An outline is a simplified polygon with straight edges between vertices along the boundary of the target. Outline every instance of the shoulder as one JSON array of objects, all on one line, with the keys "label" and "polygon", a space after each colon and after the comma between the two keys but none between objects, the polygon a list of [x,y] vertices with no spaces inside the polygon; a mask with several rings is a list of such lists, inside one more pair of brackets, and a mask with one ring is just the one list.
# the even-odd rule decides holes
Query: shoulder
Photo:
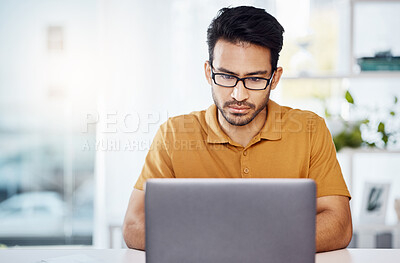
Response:
[{"label": "shoulder", "polygon": [[179,115],[177,116],[171,117],[165,122],[160,126],[160,131],[165,134],[185,134],[190,135],[190,134],[202,132],[205,128],[206,124],[205,117],[206,109],[201,111],[195,111],[188,114]]},{"label": "shoulder", "polygon": [[286,106],[279,106],[281,107],[282,119],[286,120],[290,120],[294,118],[300,120],[312,120],[314,119],[319,121],[323,121],[323,118],[315,113],[311,111],[308,110],[296,109]]},{"label": "shoulder", "polygon": [[295,133],[302,134],[311,134],[325,129],[326,125],[324,119],[320,116],[313,112],[308,110],[295,109],[287,106],[281,106],[273,101],[273,105],[271,105],[271,110],[278,115],[275,119],[281,122],[282,131],[285,132]]},{"label": "shoulder", "polygon": [[283,124],[289,125],[294,124],[298,124],[300,123],[307,126],[314,125],[316,126],[325,125],[325,121],[324,118],[313,112],[308,110],[295,109],[290,107],[284,106],[280,106],[281,112],[281,116]]}]

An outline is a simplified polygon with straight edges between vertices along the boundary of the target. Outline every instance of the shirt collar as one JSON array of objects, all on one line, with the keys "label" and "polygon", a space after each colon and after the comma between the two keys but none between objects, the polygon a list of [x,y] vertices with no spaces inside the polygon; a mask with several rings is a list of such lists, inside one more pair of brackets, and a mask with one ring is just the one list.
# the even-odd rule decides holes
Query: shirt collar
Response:
[{"label": "shirt collar", "polygon": [[[268,106],[268,110],[267,119],[265,123],[258,136],[262,139],[273,140],[277,140],[281,139],[281,128],[282,124],[281,117],[281,106],[269,99]],[[228,137],[221,128],[218,121],[217,114],[217,108],[215,104],[213,104],[206,110],[205,117],[208,128],[207,139],[207,143],[227,143],[230,141]]]},{"label": "shirt collar", "polygon": [[228,143],[229,141],[228,136],[224,133],[219,124],[217,116],[218,112],[217,113],[217,108],[215,104],[212,104],[206,111],[205,116],[208,129],[208,133],[207,140],[208,143]]},{"label": "shirt collar", "polygon": [[263,127],[260,132],[260,138],[270,140],[277,140],[281,139],[282,123],[282,115],[281,106],[275,102],[271,100],[269,100],[268,105],[268,110],[267,119]]}]

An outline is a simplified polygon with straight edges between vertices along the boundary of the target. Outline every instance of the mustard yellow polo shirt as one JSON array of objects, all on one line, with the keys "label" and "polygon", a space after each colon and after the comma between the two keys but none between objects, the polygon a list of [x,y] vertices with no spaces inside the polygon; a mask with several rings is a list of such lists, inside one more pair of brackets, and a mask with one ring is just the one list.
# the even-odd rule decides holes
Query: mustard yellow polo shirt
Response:
[{"label": "mustard yellow polo shirt", "polygon": [[310,178],[316,181],[317,189],[317,197],[332,195],[341,195],[350,197],[337,160],[335,149],[331,135],[322,118],[311,112],[281,106],[270,99],[268,106],[268,110],[266,123],[259,133],[253,138],[247,146],[243,147],[229,138],[220,127],[217,118],[217,109],[214,104],[206,110],[170,118],[167,122],[161,125],[154,139],[147,156],[141,173],[135,185],[136,189],[143,190],[145,181],[150,178]]}]

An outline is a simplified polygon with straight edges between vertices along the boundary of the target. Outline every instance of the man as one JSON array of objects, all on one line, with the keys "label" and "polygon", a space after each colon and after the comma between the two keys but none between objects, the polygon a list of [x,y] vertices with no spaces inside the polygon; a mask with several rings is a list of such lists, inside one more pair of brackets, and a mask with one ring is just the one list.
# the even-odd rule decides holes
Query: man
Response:
[{"label": "man", "polygon": [[211,87],[214,105],[203,111],[171,118],[161,126],[155,137],[142,171],[133,191],[127,211],[123,228],[124,237],[128,247],[145,250],[144,205],[144,183],[149,178],[204,178],[208,177],[239,178],[310,178],[315,180],[317,187],[316,246],[317,252],[333,250],[346,247],[350,242],[352,235],[352,226],[349,205],[350,196],[342,176],[336,157],[336,153],[331,136],[322,118],[313,113],[280,106],[269,98],[271,90],[275,89],[281,77],[283,69],[276,66],[283,43],[283,28],[276,19],[262,9],[251,7],[238,7],[234,8],[222,8],[208,29],[209,60],[205,64],[205,75]]}]

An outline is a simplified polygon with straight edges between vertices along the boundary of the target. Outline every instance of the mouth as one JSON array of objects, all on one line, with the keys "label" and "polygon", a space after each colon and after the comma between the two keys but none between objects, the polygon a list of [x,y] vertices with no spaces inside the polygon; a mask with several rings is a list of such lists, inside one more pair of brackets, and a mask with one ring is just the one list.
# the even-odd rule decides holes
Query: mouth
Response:
[{"label": "mouth", "polygon": [[242,114],[247,113],[250,109],[250,107],[243,106],[239,106],[233,105],[232,106],[228,106],[229,109],[231,113],[238,114]]}]

